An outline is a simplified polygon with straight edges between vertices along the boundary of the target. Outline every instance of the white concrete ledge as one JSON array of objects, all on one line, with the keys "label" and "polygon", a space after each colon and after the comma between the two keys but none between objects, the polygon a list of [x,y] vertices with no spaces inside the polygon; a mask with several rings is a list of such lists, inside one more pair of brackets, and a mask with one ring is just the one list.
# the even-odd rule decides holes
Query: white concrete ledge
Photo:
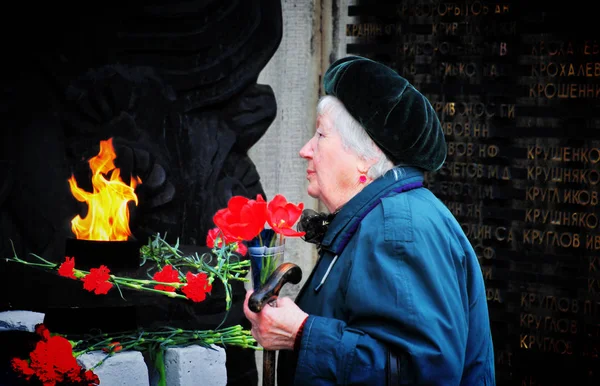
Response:
[{"label": "white concrete ledge", "polygon": [[[149,375],[147,367],[142,354],[136,351],[127,351],[125,352],[117,353],[109,357],[99,366],[92,371],[99,377],[101,385],[120,386],[149,386]],[[90,369],[105,358],[107,354],[100,351],[95,351],[81,355],[78,359],[79,364],[86,369]]]},{"label": "white concrete ledge", "polygon": [[8,330],[7,331],[13,330],[35,332],[35,325],[43,322],[44,314],[37,312],[15,310],[17,311],[6,311],[0,312],[0,331]]},{"label": "white concrete ledge", "polygon": [[196,385],[219,386],[226,386],[227,382],[227,374],[225,365],[226,357],[224,348],[213,346],[211,350],[200,346],[189,346],[180,348],[170,348],[166,350],[165,355],[166,380],[168,386],[189,386]]}]

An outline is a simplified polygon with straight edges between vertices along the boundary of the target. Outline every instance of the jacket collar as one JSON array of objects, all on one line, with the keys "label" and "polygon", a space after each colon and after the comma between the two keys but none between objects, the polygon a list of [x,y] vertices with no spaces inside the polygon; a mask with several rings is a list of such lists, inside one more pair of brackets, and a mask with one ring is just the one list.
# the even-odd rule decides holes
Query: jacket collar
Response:
[{"label": "jacket collar", "polygon": [[364,216],[364,212],[371,209],[372,205],[381,198],[400,186],[411,183],[422,182],[424,178],[423,172],[419,169],[411,167],[403,167],[398,169],[402,175],[396,180],[393,171],[389,171],[383,176],[373,181],[346,203],[337,214],[330,224],[321,244],[321,248],[329,251],[335,254],[339,254],[345,245],[344,235],[351,229],[356,229],[357,223],[361,221]]}]

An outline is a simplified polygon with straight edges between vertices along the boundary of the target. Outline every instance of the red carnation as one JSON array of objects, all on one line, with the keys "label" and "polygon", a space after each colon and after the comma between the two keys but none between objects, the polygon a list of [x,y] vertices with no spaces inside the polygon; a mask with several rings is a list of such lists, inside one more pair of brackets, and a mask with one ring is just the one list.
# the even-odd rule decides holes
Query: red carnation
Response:
[{"label": "red carnation", "polygon": [[51,336],[49,330],[42,324],[38,324],[34,330],[43,338],[37,342],[34,350],[30,353],[29,360],[14,358],[11,361],[11,366],[16,373],[28,380],[33,378],[41,382],[43,386],[54,386],[58,383],[65,382],[69,384],[75,383],[80,384],[84,380],[87,386],[99,385],[99,378],[90,370],[87,371],[80,366],[73,355],[71,343],[65,338],[61,336]]},{"label": "red carnation", "polygon": [[206,298],[206,293],[212,291],[212,285],[208,281],[207,274],[203,272],[196,274],[190,273],[192,272],[187,272],[186,277],[187,284],[182,288],[182,292],[190,299],[195,302],[203,302]]},{"label": "red carnation", "polygon": [[[152,279],[159,282],[170,283],[179,283],[179,274],[177,270],[173,269],[172,265],[167,265],[160,271],[155,273]],[[154,286],[155,289],[164,291],[173,292],[177,289],[173,286],[165,285],[161,285]]]},{"label": "red carnation", "polygon": [[115,341],[116,342],[111,342],[109,345],[101,350],[108,353],[116,353],[122,350],[123,348],[120,343]]},{"label": "red carnation", "polygon": [[66,339],[60,336],[53,336],[46,340],[42,340],[37,343],[35,349],[30,354],[30,363],[28,367],[25,367],[22,362],[15,358],[12,361],[13,368],[26,378],[35,375],[35,377],[41,381],[44,386],[53,386],[58,382],[72,380],[74,375],[78,373],[81,369],[73,356],[70,342]]},{"label": "red carnation", "polygon": [[[215,244],[219,249],[223,246],[223,242],[224,236],[220,229],[216,227],[208,231],[206,241],[206,245],[211,248],[215,248]],[[235,240],[226,240],[226,243],[231,241],[235,242],[237,240],[233,239]]]},{"label": "red carnation", "polygon": [[241,242],[237,242],[239,243],[236,243],[237,248],[236,251],[238,253],[242,256],[245,256],[247,252],[247,248],[245,244]]},{"label": "red carnation", "polygon": [[65,257],[65,262],[63,262],[60,266],[58,270],[58,274],[61,276],[76,279],[74,275],[74,268],[75,264],[74,257]]},{"label": "red carnation", "polygon": [[79,371],[79,367],[72,353],[72,347],[69,341],[63,337],[59,336],[52,336],[46,341],[39,341],[36,346],[35,350],[30,354],[31,362],[30,367],[35,370],[36,374],[44,383],[52,380],[61,381],[64,379],[66,374]]},{"label": "red carnation", "polygon": [[98,295],[107,293],[111,289],[113,285],[108,281],[110,278],[110,271],[107,266],[102,265],[98,268],[91,268],[90,273],[83,278],[84,284],[84,289],[85,289]]},{"label": "red carnation", "polygon": [[226,237],[224,233],[217,226],[208,232],[206,240],[207,247],[214,248],[215,244],[220,249],[223,245],[223,238],[226,244],[235,244],[234,250],[238,253],[243,256],[247,253],[247,248],[242,242],[238,242],[235,238],[230,238]]}]

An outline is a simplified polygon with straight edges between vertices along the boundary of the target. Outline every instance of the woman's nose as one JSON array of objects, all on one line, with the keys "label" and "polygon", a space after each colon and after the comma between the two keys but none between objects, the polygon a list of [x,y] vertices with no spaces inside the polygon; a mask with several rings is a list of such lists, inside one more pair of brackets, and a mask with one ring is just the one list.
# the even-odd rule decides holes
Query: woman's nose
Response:
[{"label": "woman's nose", "polygon": [[312,148],[311,144],[312,138],[300,149],[299,153],[300,157],[307,159],[311,157],[312,155]]}]

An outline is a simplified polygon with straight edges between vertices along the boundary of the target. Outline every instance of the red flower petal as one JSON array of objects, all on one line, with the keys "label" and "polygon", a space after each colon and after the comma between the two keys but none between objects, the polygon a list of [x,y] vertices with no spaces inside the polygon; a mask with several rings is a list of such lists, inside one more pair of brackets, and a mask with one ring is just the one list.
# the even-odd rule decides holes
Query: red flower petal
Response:
[{"label": "red flower petal", "polygon": [[73,356],[71,344],[68,340],[60,336],[52,336],[46,341],[39,341],[30,355],[30,366],[34,371],[37,378],[45,385],[52,385],[69,379],[75,373],[79,372],[81,368]]},{"label": "red flower petal", "polygon": [[94,292],[97,295],[104,295],[108,293],[109,291],[113,286],[113,284],[107,281],[103,281],[105,282],[100,282],[97,284],[95,289]]},{"label": "red flower petal", "polygon": [[296,237],[303,236],[306,232],[298,232],[291,229],[300,217],[304,207],[302,202],[297,205],[289,203],[283,195],[277,194],[269,203],[267,209],[267,222],[275,232],[290,237]]},{"label": "red flower petal", "polygon": [[275,232],[283,235],[287,237],[299,237],[303,236],[307,233],[305,232],[299,232],[294,230],[290,228],[278,228],[273,230],[275,231]]},{"label": "red flower petal", "polygon": [[247,252],[247,248],[245,244],[241,242],[238,242],[237,244],[237,248],[236,252],[242,256],[245,256]]},{"label": "red flower petal", "polygon": [[109,345],[101,350],[108,353],[112,352],[116,353],[122,350],[123,347],[121,346],[120,342],[118,342],[114,341],[116,342],[111,342]]},{"label": "red flower petal", "polygon": [[267,215],[266,203],[262,197],[258,194],[256,200],[251,200],[245,197],[239,196],[235,196],[230,199],[227,208],[217,211],[213,217],[213,221],[217,227],[223,231],[226,241],[238,241],[245,240],[249,241],[256,237],[264,227]]},{"label": "red flower petal", "polygon": [[109,282],[110,276],[110,271],[107,266],[102,265],[98,268],[91,268],[90,273],[83,278],[84,284],[84,289],[85,289],[98,295],[101,294],[105,294],[111,289],[113,285]]},{"label": "red flower petal", "polygon": [[65,262],[63,262],[60,266],[58,270],[58,274],[61,276],[76,279],[74,275],[74,268],[75,264],[74,257],[65,257]]},{"label": "red flower petal", "polygon": [[50,337],[50,332],[43,323],[37,323],[35,327],[35,333],[39,335],[45,341],[47,341]]},{"label": "red flower petal", "polygon": [[88,382],[88,386],[98,385],[100,382],[99,377],[94,373],[90,370],[86,370],[84,374],[84,380]]},{"label": "red flower petal", "polygon": [[[177,270],[173,269],[172,265],[166,265],[161,271],[154,273],[153,280],[166,283],[179,283],[179,273]],[[166,291],[173,292],[177,289],[175,287],[167,285],[155,285],[154,288],[158,290]]]},{"label": "red flower petal", "polygon": [[186,277],[187,285],[182,288],[182,292],[191,300],[195,302],[200,302],[206,300],[206,293],[212,291],[212,285],[208,283],[207,274],[202,272],[197,274],[194,274],[190,272],[187,272]]},{"label": "red flower petal", "polygon": [[23,376],[26,380],[30,380],[31,378],[35,373],[33,369],[29,366],[29,361],[18,358],[13,358],[11,361],[11,366],[13,370],[13,371],[17,372],[20,376]]},{"label": "red flower petal", "polygon": [[[219,235],[220,231],[219,228],[214,228],[210,230],[209,229],[206,240],[206,244],[209,248],[213,248],[215,245],[216,240],[219,239]],[[219,242],[219,247],[221,246]]]},{"label": "red flower petal", "polygon": [[237,213],[241,212],[242,208],[251,200],[249,198],[241,196],[232,196],[228,202],[228,203],[227,207],[231,213]]}]

